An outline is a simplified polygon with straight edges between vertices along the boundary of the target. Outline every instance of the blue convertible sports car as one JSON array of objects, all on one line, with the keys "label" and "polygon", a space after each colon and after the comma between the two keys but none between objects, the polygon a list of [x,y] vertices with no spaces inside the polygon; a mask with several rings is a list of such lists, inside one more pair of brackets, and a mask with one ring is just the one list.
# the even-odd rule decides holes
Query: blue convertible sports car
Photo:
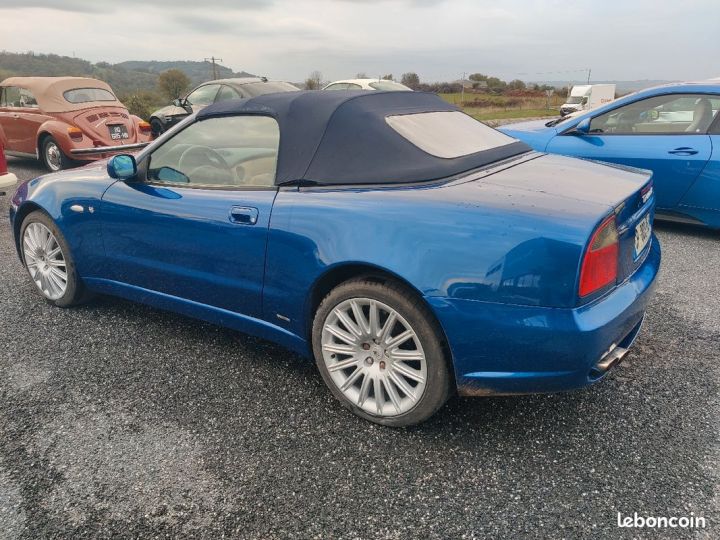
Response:
[{"label": "blue convertible sports car", "polygon": [[528,146],[472,119],[432,94],[389,92],[295,92],[214,104],[191,117],[134,157],[121,154],[104,163],[42,177],[21,184],[11,203],[11,219],[20,258],[40,292],[57,307],[74,305],[93,292],[113,294],[202,319],[269,339],[314,359],[332,393],[357,415],[382,424],[396,426],[421,422],[437,410],[451,393],[486,395],[554,391],[582,387],[596,381],[623,357],[640,328],[660,264],[660,248],[652,232],[654,194],[648,173],[533,152]]},{"label": "blue convertible sports car", "polygon": [[720,90],[720,81],[674,84],[649,89],[624,97],[604,106],[572,118],[507,125],[500,130],[531,145],[535,150],[628,165],[653,171],[658,217],[703,225],[720,230]]}]

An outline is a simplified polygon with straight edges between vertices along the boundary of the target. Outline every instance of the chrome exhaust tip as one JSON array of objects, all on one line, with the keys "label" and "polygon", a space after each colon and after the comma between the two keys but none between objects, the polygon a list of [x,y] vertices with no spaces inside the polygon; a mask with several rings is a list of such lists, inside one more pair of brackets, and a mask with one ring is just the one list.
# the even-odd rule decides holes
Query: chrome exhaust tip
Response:
[{"label": "chrome exhaust tip", "polygon": [[614,343],[610,348],[601,358],[595,366],[596,370],[601,373],[605,373],[620,362],[628,352],[628,348],[618,346]]}]

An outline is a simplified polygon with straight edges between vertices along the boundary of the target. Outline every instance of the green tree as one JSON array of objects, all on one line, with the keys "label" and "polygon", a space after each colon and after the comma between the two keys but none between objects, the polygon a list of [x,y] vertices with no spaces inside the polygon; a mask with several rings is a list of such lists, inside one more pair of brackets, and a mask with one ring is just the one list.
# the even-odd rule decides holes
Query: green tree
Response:
[{"label": "green tree", "polygon": [[169,100],[173,100],[180,97],[186,93],[189,89],[191,82],[190,78],[185,73],[178,69],[170,69],[160,74],[158,81],[158,88],[161,94]]},{"label": "green tree", "polygon": [[488,80],[488,76],[485,75],[481,73],[473,73],[468,76],[469,80],[477,82],[486,81]]},{"label": "green tree", "polygon": [[518,79],[516,79],[511,81],[507,84],[507,88],[511,90],[525,90],[526,88],[526,84],[522,81]]},{"label": "green tree", "polygon": [[401,78],[401,83],[406,86],[414,90],[418,89],[420,85],[420,81],[419,77],[416,73],[412,72],[408,72],[403,74]]},{"label": "green tree", "polygon": [[495,91],[504,91],[507,86],[507,82],[503,81],[496,77],[487,77],[487,84],[489,89]]}]

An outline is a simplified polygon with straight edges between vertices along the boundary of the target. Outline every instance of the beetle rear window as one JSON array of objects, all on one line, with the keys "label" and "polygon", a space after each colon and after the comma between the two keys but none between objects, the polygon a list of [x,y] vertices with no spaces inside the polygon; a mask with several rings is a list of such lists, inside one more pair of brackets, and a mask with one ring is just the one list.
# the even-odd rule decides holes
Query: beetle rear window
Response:
[{"label": "beetle rear window", "polygon": [[116,97],[109,91],[101,88],[81,88],[69,90],[63,93],[65,100],[73,104],[100,101],[116,101]]},{"label": "beetle rear window", "polygon": [[458,111],[444,111],[388,116],[385,121],[398,133],[410,142],[422,150],[436,157],[445,158],[456,158],[474,153],[515,143],[517,140],[489,127],[466,114]]}]

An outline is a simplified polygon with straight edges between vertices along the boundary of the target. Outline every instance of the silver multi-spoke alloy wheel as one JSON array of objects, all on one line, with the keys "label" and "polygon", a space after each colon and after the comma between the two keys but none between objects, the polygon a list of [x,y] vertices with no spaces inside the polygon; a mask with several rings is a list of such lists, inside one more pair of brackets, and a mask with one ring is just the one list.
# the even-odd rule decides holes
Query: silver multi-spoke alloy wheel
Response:
[{"label": "silver multi-spoke alloy wheel", "polygon": [[321,343],[323,359],[331,380],[348,400],[372,415],[390,417],[404,414],[417,404],[425,391],[427,378],[427,364],[425,354],[417,334],[406,320],[396,310],[377,300],[362,297],[345,300],[332,309],[323,323]]},{"label": "silver multi-spoke alloy wheel", "polygon": [[37,222],[32,222],[25,229],[23,237],[23,253],[26,266],[32,279],[43,294],[50,300],[56,300],[63,297],[67,289],[68,278],[66,261],[59,242],[52,233],[44,224]]},{"label": "silver multi-spoke alloy wheel", "polygon": [[47,142],[44,148],[45,157],[45,161],[48,167],[52,171],[60,171],[62,168],[62,152],[56,142],[54,140]]}]

